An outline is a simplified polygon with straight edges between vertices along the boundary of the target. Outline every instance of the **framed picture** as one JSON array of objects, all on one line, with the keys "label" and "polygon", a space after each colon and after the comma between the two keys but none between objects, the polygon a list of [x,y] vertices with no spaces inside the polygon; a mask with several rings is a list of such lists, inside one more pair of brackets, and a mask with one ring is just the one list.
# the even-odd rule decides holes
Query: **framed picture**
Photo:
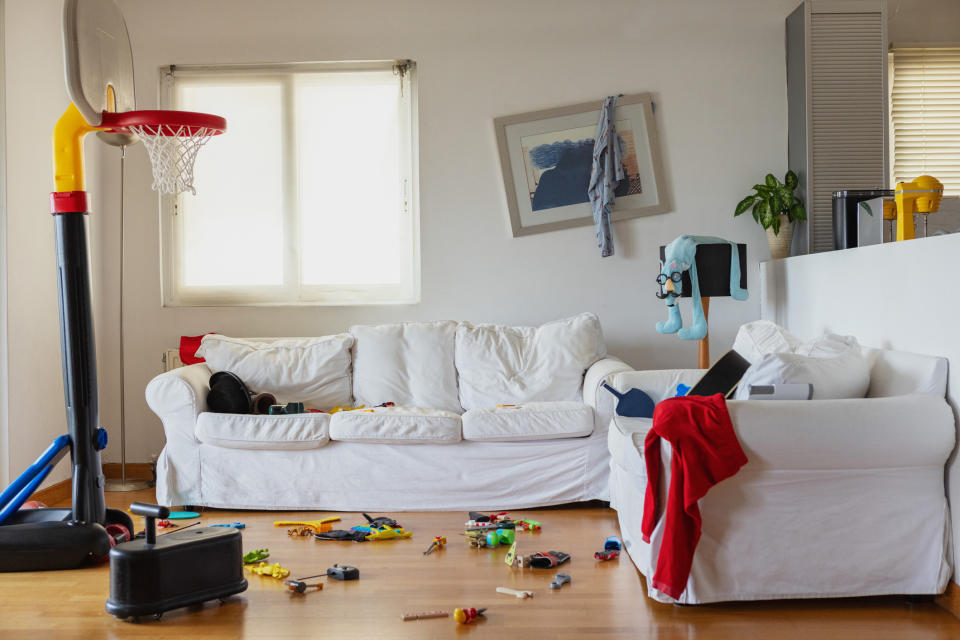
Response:
[{"label": "framed picture", "polygon": [[[592,210],[587,195],[592,165],[592,156],[602,101],[598,101],[498,118],[494,121],[513,235],[518,236],[593,224]],[[622,160],[626,176],[617,189],[611,221],[664,213],[670,211],[650,93],[620,96],[616,104],[615,127],[623,142]]]}]

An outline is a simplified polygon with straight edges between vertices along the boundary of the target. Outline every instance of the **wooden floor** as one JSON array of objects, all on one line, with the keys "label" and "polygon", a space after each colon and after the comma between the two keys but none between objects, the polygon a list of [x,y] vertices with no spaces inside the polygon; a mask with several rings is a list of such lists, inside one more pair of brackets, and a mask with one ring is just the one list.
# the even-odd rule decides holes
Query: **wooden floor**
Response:
[{"label": "wooden floor", "polygon": [[[249,574],[249,590],[222,603],[216,602],[166,613],[160,621],[149,619],[136,624],[115,619],[103,611],[108,592],[108,566],[69,571],[0,575],[0,638],[311,638],[376,639],[473,637],[519,640],[546,638],[759,639],[908,638],[915,640],[960,638],[960,621],[931,602],[911,605],[901,598],[774,602],[686,607],[661,604],[646,598],[644,582],[627,556],[609,563],[597,563],[592,556],[607,536],[618,533],[615,512],[597,505],[512,513],[540,520],[545,528],[541,534],[519,534],[522,551],[563,550],[574,556],[562,569],[572,575],[572,583],[555,592],[547,588],[555,571],[509,569],[502,561],[506,550],[476,550],[468,547],[459,535],[465,513],[390,513],[415,534],[412,539],[365,543],[329,542],[287,537],[286,528],[272,526],[274,519],[317,518],[331,514],[206,511],[201,519],[207,524],[241,521],[248,525],[243,533],[245,550],[268,547],[272,556],[297,577],[320,573],[336,562],[360,568],[359,582],[328,582],[322,591],[293,596],[277,580]],[[486,620],[462,627],[450,618],[408,622],[399,620],[402,612],[454,608],[460,606],[489,607]],[[134,500],[153,501],[152,490],[132,493],[107,493],[108,505],[121,508]],[[533,590],[535,598],[523,600],[494,592],[497,585]],[[422,553],[434,535],[447,535],[449,547],[425,557]],[[340,514],[344,528],[363,523],[360,514]]]}]

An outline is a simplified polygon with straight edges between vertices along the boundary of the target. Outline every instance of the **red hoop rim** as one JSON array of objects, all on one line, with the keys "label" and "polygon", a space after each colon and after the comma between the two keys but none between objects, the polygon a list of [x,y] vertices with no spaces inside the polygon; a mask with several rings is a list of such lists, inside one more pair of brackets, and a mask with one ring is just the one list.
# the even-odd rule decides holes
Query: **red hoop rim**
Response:
[{"label": "red hoop rim", "polygon": [[[225,118],[211,114],[197,112],[170,110],[139,110],[124,112],[103,112],[101,122],[98,128],[113,133],[132,133],[130,126],[139,126],[154,129],[157,135],[170,135],[191,136],[203,129],[213,135],[218,135],[226,131],[227,124]],[[164,133],[164,126],[170,133]]]}]

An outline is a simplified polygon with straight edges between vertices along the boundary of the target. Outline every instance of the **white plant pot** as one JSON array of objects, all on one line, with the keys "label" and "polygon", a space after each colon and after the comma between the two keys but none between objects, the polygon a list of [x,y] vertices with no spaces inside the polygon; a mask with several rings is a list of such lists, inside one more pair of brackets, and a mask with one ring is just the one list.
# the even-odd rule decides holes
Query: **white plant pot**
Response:
[{"label": "white plant pot", "polygon": [[773,231],[772,227],[767,229],[767,237],[771,255],[771,259],[781,259],[789,256],[794,228],[794,223],[789,221],[786,216],[781,216],[781,222],[779,230],[779,234],[775,235]]}]

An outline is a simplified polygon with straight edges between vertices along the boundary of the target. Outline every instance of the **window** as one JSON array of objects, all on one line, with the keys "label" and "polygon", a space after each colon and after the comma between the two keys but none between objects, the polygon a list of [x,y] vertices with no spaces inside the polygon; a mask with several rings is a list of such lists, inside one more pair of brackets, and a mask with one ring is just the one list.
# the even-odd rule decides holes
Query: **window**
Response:
[{"label": "window", "polygon": [[892,148],[892,184],[912,180],[921,174],[933,175],[943,183],[945,196],[960,196],[960,46],[947,47],[894,47],[892,51],[891,116]]},{"label": "window", "polygon": [[162,199],[165,304],[172,306],[213,305],[322,304],[335,305],[411,303],[419,299],[418,219],[416,202],[413,64],[389,62],[375,63],[325,63],[254,67],[178,67],[164,72],[165,103],[169,108],[214,113],[227,118],[227,133],[212,139],[199,153],[195,168],[197,195],[187,193]]}]

